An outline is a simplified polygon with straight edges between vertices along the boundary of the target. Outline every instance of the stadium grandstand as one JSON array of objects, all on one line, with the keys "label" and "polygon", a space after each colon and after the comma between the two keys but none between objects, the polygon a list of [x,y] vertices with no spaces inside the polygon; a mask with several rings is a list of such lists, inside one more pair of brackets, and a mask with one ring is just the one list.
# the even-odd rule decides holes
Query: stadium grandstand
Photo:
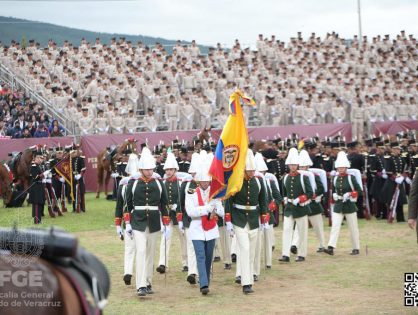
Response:
[{"label": "stadium grandstand", "polygon": [[[243,47],[237,39],[231,49],[224,49],[219,45],[202,54],[196,41],[184,46],[179,40],[170,54],[158,43],[153,47],[128,41],[123,38],[114,38],[108,43],[102,43],[99,37],[93,43],[82,39],[78,47],[67,42],[60,48],[51,40],[45,48],[32,40],[24,48],[16,41],[0,47],[0,73],[3,85],[0,107],[3,122],[0,126],[0,134],[24,136],[28,131],[14,132],[20,118],[26,122],[31,136],[51,134],[73,134],[77,135],[117,133],[131,133],[142,131],[201,129],[205,127],[222,128],[228,116],[228,96],[238,87],[256,99],[257,107],[244,107],[245,116],[249,126],[272,126],[279,125],[352,122],[354,136],[359,139],[370,132],[373,121],[415,120],[418,111],[417,66],[417,43],[414,37],[402,31],[394,38],[379,35],[370,39],[366,37],[346,40],[333,31],[322,38],[313,33],[305,40],[300,32],[286,43],[273,37],[267,38],[260,33],[255,50]],[[16,85],[19,90],[7,89]],[[57,127],[50,126],[54,120]],[[46,131],[36,133],[39,128]]]}]

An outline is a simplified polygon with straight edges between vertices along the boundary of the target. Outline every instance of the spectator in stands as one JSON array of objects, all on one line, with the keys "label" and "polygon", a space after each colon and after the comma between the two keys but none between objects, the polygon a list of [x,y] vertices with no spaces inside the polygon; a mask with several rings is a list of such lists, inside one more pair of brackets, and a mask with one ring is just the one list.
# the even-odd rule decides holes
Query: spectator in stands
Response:
[{"label": "spectator in stands", "polygon": [[[63,135],[65,132],[64,128],[61,126],[60,126],[58,121],[57,120],[53,120],[48,130],[51,135],[52,138],[52,133],[55,127],[56,127],[56,128],[59,132],[60,133]],[[56,131],[55,133],[57,133]]]},{"label": "spectator in stands", "polygon": [[7,131],[5,129],[3,120],[0,119],[0,136],[5,136],[7,135]]},{"label": "spectator in stands", "polygon": [[64,136],[62,131],[60,130],[58,125],[56,124],[57,125],[53,125],[53,127],[49,135],[51,136],[49,137],[60,137]]},{"label": "spectator in stands", "polygon": [[35,139],[36,138],[49,137],[49,135],[48,128],[41,122],[40,122],[37,129],[34,134]]},{"label": "spectator in stands", "polygon": [[16,121],[14,125],[15,126],[10,129],[10,133],[11,137],[17,139],[22,137],[22,129],[21,129],[18,121]]},{"label": "spectator in stands", "polygon": [[23,130],[22,136],[20,137],[25,138],[32,138],[32,135],[27,127]]}]

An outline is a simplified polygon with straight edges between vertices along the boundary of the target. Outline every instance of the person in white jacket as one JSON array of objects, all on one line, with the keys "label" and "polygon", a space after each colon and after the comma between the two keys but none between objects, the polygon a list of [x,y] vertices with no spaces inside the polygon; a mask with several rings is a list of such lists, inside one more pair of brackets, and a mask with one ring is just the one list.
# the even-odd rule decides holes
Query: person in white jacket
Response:
[{"label": "person in white jacket", "polygon": [[209,291],[210,275],[210,271],[213,259],[215,240],[219,238],[219,234],[216,217],[218,215],[224,217],[224,209],[220,200],[216,199],[209,201],[211,177],[208,173],[212,157],[208,154],[200,158],[200,164],[197,170],[195,180],[199,182],[199,186],[193,191],[187,191],[185,201],[187,214],[192,220],[186,236],[192,241],[196,257],[197,266],[199,277],[200,291],[203,295],[207,295]]}]

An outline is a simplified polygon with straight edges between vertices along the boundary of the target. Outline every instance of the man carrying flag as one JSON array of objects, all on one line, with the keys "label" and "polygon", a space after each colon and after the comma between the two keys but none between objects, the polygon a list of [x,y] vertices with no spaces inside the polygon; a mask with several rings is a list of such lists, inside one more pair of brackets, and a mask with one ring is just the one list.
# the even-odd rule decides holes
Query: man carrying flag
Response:
[{"label": "man carrying flag", "polygon": [[220,137],[209,173],[212,177],[212,181],[210,194],[211,198],[219,198],[226,199],[226,209],[225,220],[228,232],[236,232],[238,251],[238,263],[240,267],[241,279],[244,294],[252,293],[253,275],[253,267],[258,228],[260,223],[260,214],[262,224],[268,224],[266,192],[263,182],[254,176],[255,170],[254,154],[248,147],[248,135],[240,101],[253,106],[255,102],[238,90],[231,94],[229,110],[230,114]]}]

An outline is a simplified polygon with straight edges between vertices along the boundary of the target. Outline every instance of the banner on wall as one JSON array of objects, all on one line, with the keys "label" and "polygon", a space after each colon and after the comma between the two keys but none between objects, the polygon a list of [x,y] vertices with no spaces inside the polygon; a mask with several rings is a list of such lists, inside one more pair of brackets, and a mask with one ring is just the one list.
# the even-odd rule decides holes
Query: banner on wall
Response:
[{"label": "banner on wall", "polygon": [[[86,159],[86,171],[85,176],[86,190],[90,192],[96,191],[97,185],[97,154],[108,147],[122,143],[126,138],[136,138],[139,149],[141,143],[147,143],[151,150],[162,141],[167,145],[171,143],[172,140],[177,138],[181,141],[192,141],[197,135],[200,130],[190,130],[192,131],[150,132],[146,132],[134,134],[97,135],[83,136],[81,139],[82,152]],[[260,127],[248,128],[248,132],[250,141],[264,140],[274,139],[278,137],[285,138],[294,133],[302,137],[313,137],[317,135],[321,138],[335,136],[340,134],[347,139],[351,139],[351,123],[342,123],[339,124],[292,125],[275,127]],[[64,146],[73,143],[74,137],[58,137],[55,138],[5,139],[0,142],[0,160],[10,160],[8,153],[15,151],[20,152],[34,145],[39,144],[45,145],[51,148],[58,145]],[[209,131],[214,141],[218,140],[222,130],[218,129]],[[113,184],[112,178],[108,190],[110,193]]]},{"label": "banner on wall", "polygon": [[402,131],[414,130],[418,130],[418,120],[412,120],[408,121],[399,121],[381,122],[377,122],[373,124],[373,134],[378,135],[381,133],[383,134],[394,135]]}]

